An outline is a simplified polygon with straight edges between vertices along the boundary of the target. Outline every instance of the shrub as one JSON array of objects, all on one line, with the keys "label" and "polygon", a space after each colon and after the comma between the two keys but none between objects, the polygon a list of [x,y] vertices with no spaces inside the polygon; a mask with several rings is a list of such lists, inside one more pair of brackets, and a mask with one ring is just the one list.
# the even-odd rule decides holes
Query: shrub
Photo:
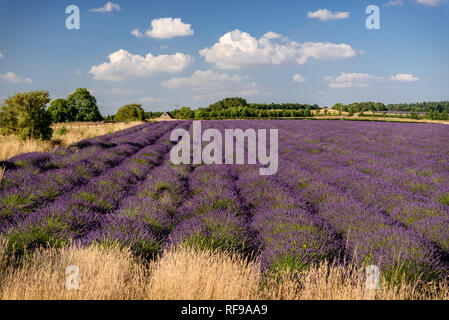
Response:
[{"label": "shrub", "polygon": [[63,135],[67,133],[67,129],[64,125],[63,127],[59,128],[58,127],[57,134],[62,136]]},{"label": "shrub", "polygon": [[50,113],[46,110],[46,106],[50,101],[49,95],[48,91],[33,91],[25,93],[17,93],[13,96],[5,100],[0,110],[0,134],[9,135],[13,134],[18,136],[21,140],[30,139],[49,140],[52,135],[52,130],[50,126],[52,121]]}]

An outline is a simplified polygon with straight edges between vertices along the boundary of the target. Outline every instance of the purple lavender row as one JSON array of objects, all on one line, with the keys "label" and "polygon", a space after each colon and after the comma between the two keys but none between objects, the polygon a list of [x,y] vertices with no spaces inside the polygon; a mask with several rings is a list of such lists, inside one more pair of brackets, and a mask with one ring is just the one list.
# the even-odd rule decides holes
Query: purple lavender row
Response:
[{"label": "purple lavender row", "polygon": [[103,216],[98,227],[80,239],[81,243],[86,245],[95,242],[105,245],[116,243],[131,248],[135,254],[148,259],[152,258],[159,252],[168,234],[174,227],[173,215],[183,200],[186,194],[186,180],[190,172],[190,166],[186,165],[176,166],[172,165],[166,154],[163,164],[152,169],[145,180],[135,186],[129,193],[127,198],[123,199],[119,208],[112,213]]},{"label": "purple lavender row", "polygon": [[[361,201],[366,205],[380,212],[384,212],[404,225],[411,228],[424,235],[428,240],[436,242],[442,249],[448,251],[449,247],[449,217],[447,204],[438,202],[442,195],[447,194],[448,188],[443,186],[433,197],[432,192],[423,187],[431,184],[423,179],[428,177],[414,176],[413,186],[419,186],[423,189],[404,188],[402,181],[410,180],[410,174],[395,168],[383,167],[378,158],[373,158],[379,163],[376,172],[371,175],[370,167],[361,161],[357,154],[352,154],[352,159],[346,155],[340,156],[330,152],[323,152],[319,154],[309,156],[309,161],[304,164],[307,169],[318,172],[322,168],[333,168],[326,171],[327,176],[326,182],[332,185],[340,187],[345,192],[353,195],[355,199]],[[304,152],[300,156],[294,153],[286,156],[305,159],[308,155]],[[356,163],[350,166],[346,165],[347,161],[353,161]],[[289,143],[294,144],[294,138]],[[286,139],[287,148],[290,146]]]},{"label": "purple lavender row", "polygon": [[94,178],[107,173],[114,167],[126,160],[140,149],[149,143],[151,143],[175,126],[175,123],[161,125],[158,129],[136,138],[134,144],[123,144],[114,148],[108,149],[94,156],[88,161],[76,164],[73,167],[64,169],[60,171],[48,172],[48,174],[43,176],[41,180],[35,183],[27,183],[22,186],[7,190],[0,196],[0,216],[2,228],[16,221],[21,220],[27,215],[33,212],[57,199],[60,195],[68,193],[75,188],[80,188],[88,183]]},{"label": "purple lavender row", "polygon": [[133,154],[146,145],[152,143],[170,128],[173,127],[173,124],[161,124],[158,128],[154,127],[152,131],[146,134],[134,137],[134,143],[130,144],[124,144],[105,150],[98,150],[97,153],[89,153],[90,157],[80,161],[76,161],[71,165],[62,169],[48,171],[44,174],[36,176],[32,181],[27,181],[18,186],[0,191],[0,224],[12,219],[16,216],[24,215],[32,211],[45,204],[54,200],[59,196],[77,186],[83,185],[96,176],[119,164],[128,157]]},{"label": "purple lavender row", "polygon": [[213,165],[203,165],[195,168],[194,172],[188,178],[190,197],[177,211],[174,218],[177,226],[169,235],[169,244],[185,243],[191,246],[228,251],[248,252],[254,249],[254,242],[248,229],[247,218],[243,209],[243,205],[236,190],[233,179],[228,167]]},{"label": "purple lavender row", "polygon": [[[300,198],[308,197],[310,203],[321,217],[328,220],[330,225],[346,238],[348,243],[348,251],[354,259],[363,264],[376,263],[382,266],[386,275],[391,277],[396,271],[412,278],[421,272],[429,279],[441,276],[446,272],[446,267],[440,265],[440,256],[433,246],[425,241],[419,234],[394,223],[391,218],[368,208],[346,193],[340,188],[333,188],[326,183],[326,173],[328,169],[321,167],[313,176],[310,182],[300,174],[295,176],[295,170],[299,169],[296,162],[290,169],[282,158],[280,164],[281,172],[277,175],[282,176],[281,180],[286,181],[290,180],[292,188],[299,188]],[[285,147],[288,136],[281,135],[282,154],[288,154],[291,159],[301,159],[306,156],[305,163],[320,163],[320,159],[313,156],[321,152],[303,152],[295,153],[297,147],[301,148],[302,143],[293,141]],[[273,126],[274,122],[247,122],[248,126]],[[294,128],[283,125],[281,131],[295,132]],[[300,192],[305,188],[307,192]],[[304,171],[305,177],[308,172]],[[300,135],[296,134],[296,139]]]},{"label": "purple lavender row", "polygon": [[332,186],[327,182],[328,176],[324,174],[310,172],[293,162],[283,161],[279,173],[279,179],[296,189],[296,193],[307,200],[315,209],[317,214],[324,219],[345,239],[347,256],[357,263],[364,265],[374,264],[380,267],[388,279],[392,279],[396,276],[405,276],[410,280],[421,274],[428,280],[446,275],[447,267],[441,264],[441,254],[419,234],[400,225],[374,208],[368,207],[337,186]]},{"label": "purple lavender row", "polygon": [[[313,213],[307,203],[293,193],[282,182],[270,177],[259,175],[259,168],[254,166],[233,166],[233,170],[237,172],[238,177],[237,186],[243,199],[250,207],[252,217],[250,225],[250,229],[258,232],[257,240],[261,250],[259,258],[265,271],[271,271],[288,269],[299,270],[306,268],[311,264],[326,260],[330,261],[339,258],[342,248],[338,235],[321,219]],[[248,128],[260,128],[260,122],[245,121],[233,122],[223,122],[226,128],[238,127],[244,130]],[[247,149],[247,145],[241,147]]]},{"label": "purple lavender row", "polygon": [[325,260],[330,261],[337,259],[342,250],[340,240],[332,230],[310,211],[306,202],[299,198],[288,189],[273,179],[259,175],[258,168],[251,166],[246,167],[239,167],[241,173],[237,184],[245,201],[252,207],[253,216],[250,227],[258,232],[258,237],[261,244],[261,252],[259,256],[263,269],[267,271],[283,270],[287,269],[296,270],[302,270],[311,264],[320,262]]},{"label": "purple lavender row", "polygon": [[[66,148],[62,148],[50,153],[42,153],[36,152],[23,154],[10,159],[9,161],[5,162],[7,170],[0,188],[1,193],[7,189],[19,186],[28,183],[40,182],[41,177],[49,173],[64,169],[89,160],[106,150],[127,143],[126,141],[132,141],[140,136],[145,131],[154,126],[154,130],[161,124],[149,126],[138,126],[139,130],[134,129],[133,131],[118,134],[110,143],[101,142],[95,138],[91,139],[87,139]],[[118,138],[126,138],[120,144]]]},{"label": "purple lavender row", "polygon": [[[37,246],[62,246],[72,240],[81,239],[101,226],[103,222],[120,204],[123,199],[129,196],[133,186],[145,179],[150,170],[161,163],[164,155],[169,149],[170,144],[165,133],[155,144],[143,148],[140,152],[129,158],[122,164],[90,181],[87,185],[77,188],[66,194],[46,207],[29,215],[15,226],[6,231],[5,236],[10,246],[14,246],[19,252],[25,248],[33,248]],[[126,225],[119,229],[126,234]],[[171,127],[177,125],[172,122]]]}]

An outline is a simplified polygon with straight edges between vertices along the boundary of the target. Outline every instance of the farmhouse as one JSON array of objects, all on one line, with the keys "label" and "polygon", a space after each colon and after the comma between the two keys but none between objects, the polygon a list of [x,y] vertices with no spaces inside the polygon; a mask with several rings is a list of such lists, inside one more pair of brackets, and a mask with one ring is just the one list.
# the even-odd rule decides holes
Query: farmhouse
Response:
[{"label": "farmhouse", "polygon": [[168,112],[164,112],[157,120],[165,121],[168,120],[174,120],[174,119],[170,113]]}]

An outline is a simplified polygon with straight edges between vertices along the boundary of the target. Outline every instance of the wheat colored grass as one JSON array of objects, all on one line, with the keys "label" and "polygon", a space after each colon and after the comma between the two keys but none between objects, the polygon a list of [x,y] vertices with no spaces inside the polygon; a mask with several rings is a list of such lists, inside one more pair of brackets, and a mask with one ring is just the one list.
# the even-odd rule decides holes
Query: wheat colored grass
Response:
[{"label": "wheat colored grass", "polygon": [[[53,299],[64,300],[68,299],[83,300],[140,299],[145,299],[145,269],[143,265],[135,262],[130,251],[116,247],[105,249],[98,247],[85,248],[55,249],[39,250],[34,253],[19,267],[14,268],[2,266],[3,272],[0,291],[1,300],[44,300]],[[66,271],[68,266],[77,266],[79,270],[79,289],[68,290],[66,286]]]},{"label": "wheat colored grass", "polygon": [[[23,153],[36,152],[48,152],[60,146],[64,147],[84,139],[107,134],[133,127],[144,122],[131,122],[129,123],[120,123],[88,124],[73,124],[69,123],[65,124],[59,124],[52,126],[53,130],[53,134],[52,139],[48,141],[28,140],[21,140],[15,136],[0,136],[0,161],[9,159],[10,158]],[[57,130],[62,127],[66,127],[67,131],[64,135],[59,135]]]},{"label": "wheat colored grass", "polygon": [[[411,284],[389,285],[381,280],[379,289],[375,290],[367,289],[364,269],[353,266],[330,265],[323,263],[300,273],[287,272],[270,276],[262,276],[259,265],[238,255],[181,247],[169,249],[156,261],[149,264],[135,259],[129,249],[113,246],[107,249],[99,246],[91,246],[86,248],[44,249],[30,253],[17,262],[7,256],[6,242],[0,242],[0,299],[62,299],[105,300],[112,299],[125,300],[129,299],[172,300],[176,299],[209,300],[219,299],[278,300],[320,300],[423,299],[427,300],[434,299],[445,300],[449,299],[449,288],[447,282],[423,284],[419,289]],[[78,266],[80,273],[80,290],[70,290],[66,288],[66,268],[71,265]]]},{"label": "wheat colored grass", "polygon": [[221,252],[216,252],[199,250],[187,247],[182,247],[167,251],[151,268],[151,276],[149,288],[149,294],[152,299],[160,299],[167,300],[178,299],[201,300],[215,300],[242,299],[247,300],[259,298],[259,285],[261,277],[258,266],[234,254],[228,254]]}]

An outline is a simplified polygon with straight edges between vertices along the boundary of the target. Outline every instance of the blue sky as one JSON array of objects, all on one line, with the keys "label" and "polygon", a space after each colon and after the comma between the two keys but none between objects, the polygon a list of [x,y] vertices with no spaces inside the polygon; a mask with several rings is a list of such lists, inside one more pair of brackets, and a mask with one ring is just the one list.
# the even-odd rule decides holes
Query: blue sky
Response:
[{"label": "blue sky", "polygon": [[[88,88],[96,96],[102,114],[113,114],[122,105],[133,102],[142,103],[147,111],[172,110],[176,105],[196,107],[205,106],[227,96],[241,96],[252,102],[285,102],[316,103],[322,106],[331,106],[339,101],[345,103],[370,100],[391,103],[449,99],[449,4],[447,0],[319,1],[269,1],[265,0],[189,1],[105,1],[43,1],[0,0],[0,100],[19,91],[42,89],[48,90],[53,98],[65,97],[79,87]],[[66,7],[70,5],[77,5],[80,10],[80,30],[66,30]],[[376,5],[380,10],[380,30],[368,30],[364,24],[368,16],[365,12],[368,5]]]}]

